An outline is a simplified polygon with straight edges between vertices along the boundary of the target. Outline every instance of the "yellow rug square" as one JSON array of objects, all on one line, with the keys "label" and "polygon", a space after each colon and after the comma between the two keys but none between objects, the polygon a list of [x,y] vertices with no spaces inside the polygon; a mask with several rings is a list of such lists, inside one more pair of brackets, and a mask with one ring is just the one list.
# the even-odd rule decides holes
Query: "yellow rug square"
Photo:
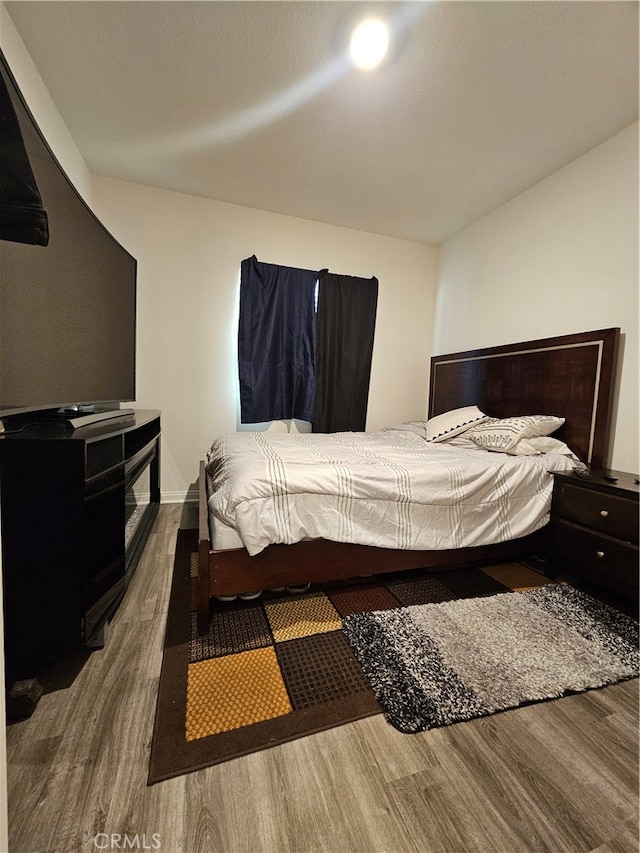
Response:
[{"label": "yellow rug square", "polygon": [[508,563],[500,565],[482,567],[482,571],[501,583],[515,591],[522,591],[539,587],[553,581],[541,574],[518,563]]},{"label": "yellow rug square", "polygon": [[186,740],[190,741],[249,725],[288,714],[292,709],[273,646],[193,663],[188,666],[186,724]]},{"label": "yellow rug square", "polygon": [[340,630],[342,625],[341,617],[323,592],[306,594],[299,598],[289,598],[285,600],[265,603],[264,605],[275,641],[280,642],[332,631]]}]

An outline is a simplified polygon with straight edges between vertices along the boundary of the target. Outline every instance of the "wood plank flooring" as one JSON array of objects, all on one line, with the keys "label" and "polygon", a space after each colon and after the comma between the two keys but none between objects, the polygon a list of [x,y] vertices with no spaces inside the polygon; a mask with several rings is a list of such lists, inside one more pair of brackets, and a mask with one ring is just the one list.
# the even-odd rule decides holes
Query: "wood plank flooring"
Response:
[{"label": "wood plank flooring", "polygon": [[176,534],[184,513],[179,505],[164,505],[161,510],[129,591],[110,627],[106,648],[91,654],[72,684],[44,695],[31,719],[8,727],[9,853],[81,853],[98,850],[159,850],[163,853],[312,853],[519,853],[530,850],[557,853],[636,853],[638,846],[638,680],[417,735],[399,734],[379,715],[147,788],[146,779]]}]

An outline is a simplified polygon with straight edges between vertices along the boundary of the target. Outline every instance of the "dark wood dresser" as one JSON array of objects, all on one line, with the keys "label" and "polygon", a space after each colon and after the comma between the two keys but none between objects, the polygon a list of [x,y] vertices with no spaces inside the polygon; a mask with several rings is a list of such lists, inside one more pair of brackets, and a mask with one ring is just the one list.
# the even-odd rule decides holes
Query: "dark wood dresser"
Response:
[{"label": "dark wood dresser", "polygon": [[639,494],[638,475],[609,469],[593,469],[584,478],[574,474],[555,474],[551,513],[551,561],[554,572],[565,570],[579,579],[604,587],[625,598],[638,601],[639,549]]},{"label": "dark wood dresser", "polygon": [[160,502],[160,412],[138,410],[133,415],[71,430],[61,422],[36,422],[0,438],[0,494],[2,534],[2,566],[4,589],[5,655],[7,682],[33,677],[45,663],[81,646],[100,647],[104,642],[104,628],[125,592],[154,521]]}]

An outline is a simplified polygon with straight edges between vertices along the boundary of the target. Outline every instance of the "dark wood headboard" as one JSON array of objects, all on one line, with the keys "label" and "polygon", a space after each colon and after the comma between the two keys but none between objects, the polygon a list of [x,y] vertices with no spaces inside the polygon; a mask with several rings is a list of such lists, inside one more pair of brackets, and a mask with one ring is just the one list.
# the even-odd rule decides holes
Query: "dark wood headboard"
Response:
[{"label": "dark wood headboard", "polygon": [[476,405],[488,415],[499,418],[530,414],[547,414],[565,417],[565,424],[557,434],[581,459],[594,467],[607,467],[608,461],[611,414],[620,328],[600,330],[431,357],[429,401],[429,417],[463,406]]}]

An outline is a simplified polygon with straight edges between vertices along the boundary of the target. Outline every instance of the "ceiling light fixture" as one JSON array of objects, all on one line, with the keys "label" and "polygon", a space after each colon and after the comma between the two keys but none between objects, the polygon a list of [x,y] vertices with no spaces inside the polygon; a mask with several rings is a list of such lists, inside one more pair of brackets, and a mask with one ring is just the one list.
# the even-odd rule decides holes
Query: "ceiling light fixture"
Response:
[{"label": "ceiling light fixture", "polygon": [[387,25],[381,20],[374,18],[369,18],[362,21],[353,32],[350,43],[350,53],[352,60],[358,67],[368,70],[378,66],[386,55],[389,43],[389,30]]}]

